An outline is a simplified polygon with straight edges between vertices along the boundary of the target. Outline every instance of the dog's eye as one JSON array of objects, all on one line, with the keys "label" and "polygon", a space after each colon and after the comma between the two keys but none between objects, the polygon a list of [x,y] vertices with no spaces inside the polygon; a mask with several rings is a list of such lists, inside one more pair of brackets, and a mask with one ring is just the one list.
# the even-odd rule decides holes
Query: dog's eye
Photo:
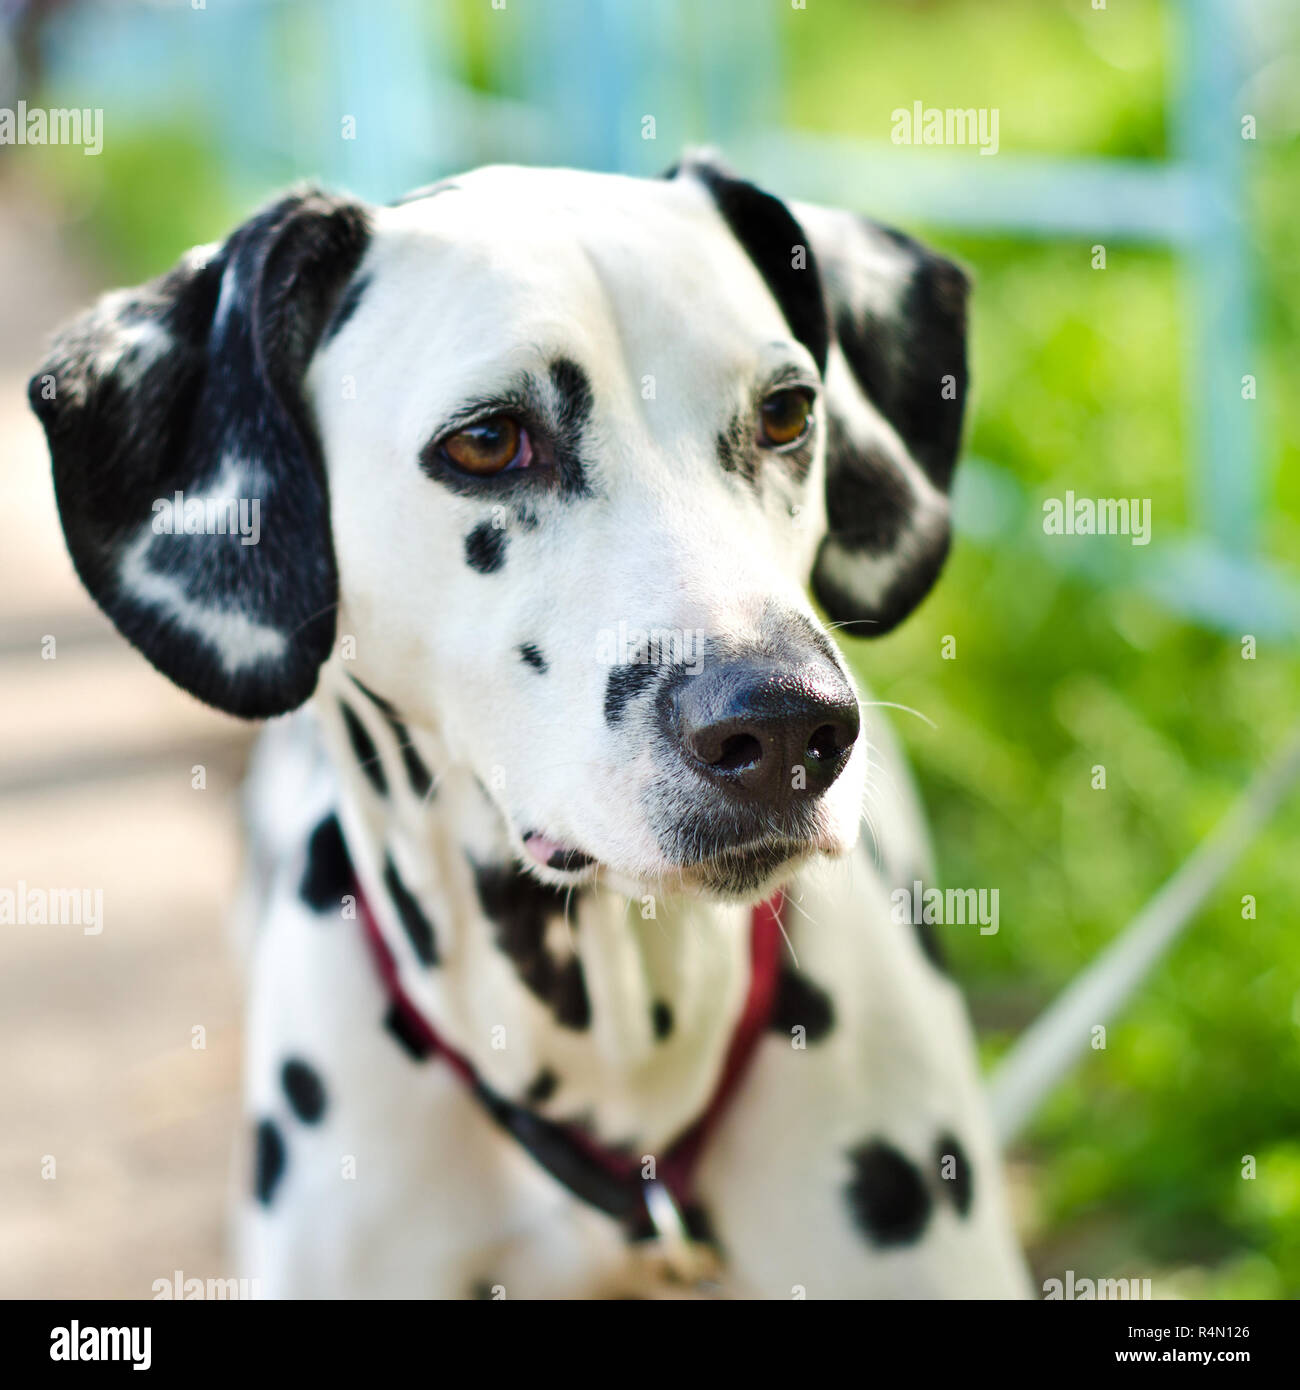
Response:
[{"label": "dog's eye", "polygon": [[453,466],[464,472],[479,476],[490,476],[512,468],[525,468],[531,457],[531,446],[528,434],[515,419],[507,415],[496,415],[464,428],[447,438],[442,445],[443,451]]},{"label": "dog's eye", "polygon": [[769,447],[787,447],[800,441],[809,431],[813,422],[813,397],[807,390],[796,388],[776,391],[764,400],[760,409],[760,443]]}]

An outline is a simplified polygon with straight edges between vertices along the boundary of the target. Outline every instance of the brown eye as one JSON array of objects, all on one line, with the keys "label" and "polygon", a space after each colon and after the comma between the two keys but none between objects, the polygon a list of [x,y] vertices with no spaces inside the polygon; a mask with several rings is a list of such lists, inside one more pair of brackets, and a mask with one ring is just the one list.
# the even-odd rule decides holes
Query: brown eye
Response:
[{"label": "brown eye", "polygon": [[778,390],[764,400],[760,409],[760,443],[772,447],[784,447],[798,442],[810,429],[812,422],[813,398],[808,391],[801,389]]},{"label": "brown eye", "polygon": [[447,438],[442,445],[443,452],[454,466],[464,472],[480,476],[488,476],[499,473],[511,466],[525,467],[531,455],[529,437],[516,420],[507,415],[497,415],[466,427]]}]

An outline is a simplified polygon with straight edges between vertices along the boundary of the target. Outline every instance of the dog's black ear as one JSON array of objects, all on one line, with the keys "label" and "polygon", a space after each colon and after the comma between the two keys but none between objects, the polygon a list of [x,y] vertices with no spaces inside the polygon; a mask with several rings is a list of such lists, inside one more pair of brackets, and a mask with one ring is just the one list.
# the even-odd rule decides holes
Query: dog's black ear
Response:
[{"label": "dog's black ear", "polygon": [[306,190],[282,199],[244,223],[222,246],[194,250],[167,274],[137,289],[111,293],[57,335],[48,359],[29,384],[30,399],[47,432],[59,510],[68,547],[82,581],[121,631],[166,675],[203,700],[242,717],[266,717],[293,709],[311,694],[334,638],[337,580],[321,449],[302,387],[306,367],[343,289],[369,243],[368,217],[362,206]]},{"label": "dog's black ear", "polygon": [[819,546],[811,576],[814,593],[831,618],[857,636],[884,634],[910,612],[931,588],[946,558],[949,542],[949,489],[960,446],[966,388],[966,276],[958,267],[910,238],[851,213],[798,203],[787,205],[710,163],[687,161],[675,172],[700,178],[710,190],[722,216],[763,275],[793,332],[814,356],[825,380],[827,531]]}]

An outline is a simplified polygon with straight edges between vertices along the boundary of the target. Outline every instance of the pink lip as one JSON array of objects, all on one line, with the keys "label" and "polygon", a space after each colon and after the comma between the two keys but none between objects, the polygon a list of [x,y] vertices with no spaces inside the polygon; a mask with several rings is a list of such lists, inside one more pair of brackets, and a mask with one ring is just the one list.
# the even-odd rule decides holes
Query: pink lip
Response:
[{"label": "pink lip", "polygon": [[566,847],[558,842],[539,834],[530,834],[525,840],[524,844],[528,855],[545,867],[553,857],[565,853]]},{"label": "pink lip", "polygon": [[569,872],[580,872],[594,867],[596,862],[589,855],[536,832],[530,832],[524,836],[524,844],[528,854],[540,864],[554,871]]}]

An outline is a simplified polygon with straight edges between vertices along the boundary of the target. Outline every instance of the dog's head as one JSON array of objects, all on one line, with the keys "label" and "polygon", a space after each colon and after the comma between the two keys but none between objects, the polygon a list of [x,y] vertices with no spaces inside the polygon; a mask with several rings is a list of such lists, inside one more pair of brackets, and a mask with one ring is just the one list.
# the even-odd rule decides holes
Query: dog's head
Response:
[{"label": "dog's head", "polygon": [[888,632],[930,588],[948,548],[948,485],[958,449],[965,387],[965,278],[954,266],[900,235],[850,214],[780,201],[708,163],[688,162],[661,181],[517,168],[486,168],[381,209],[306,191],[285,198],[149,285],[111,295],[60,335],[30,394],[48,433],[62,522],[77,572],[120,629],[161,671],[202,699],[241,716],[274,716],[307,700],[325,670],[358,679],[479,777],[542,877],[565,883],[599,863],[618,882],[681,881],[714,893],[752,895],[797,856],[845,850],[856,838],[866,761],[853,682],[804,594],[808,582],[830,618],[860,637]]}]

